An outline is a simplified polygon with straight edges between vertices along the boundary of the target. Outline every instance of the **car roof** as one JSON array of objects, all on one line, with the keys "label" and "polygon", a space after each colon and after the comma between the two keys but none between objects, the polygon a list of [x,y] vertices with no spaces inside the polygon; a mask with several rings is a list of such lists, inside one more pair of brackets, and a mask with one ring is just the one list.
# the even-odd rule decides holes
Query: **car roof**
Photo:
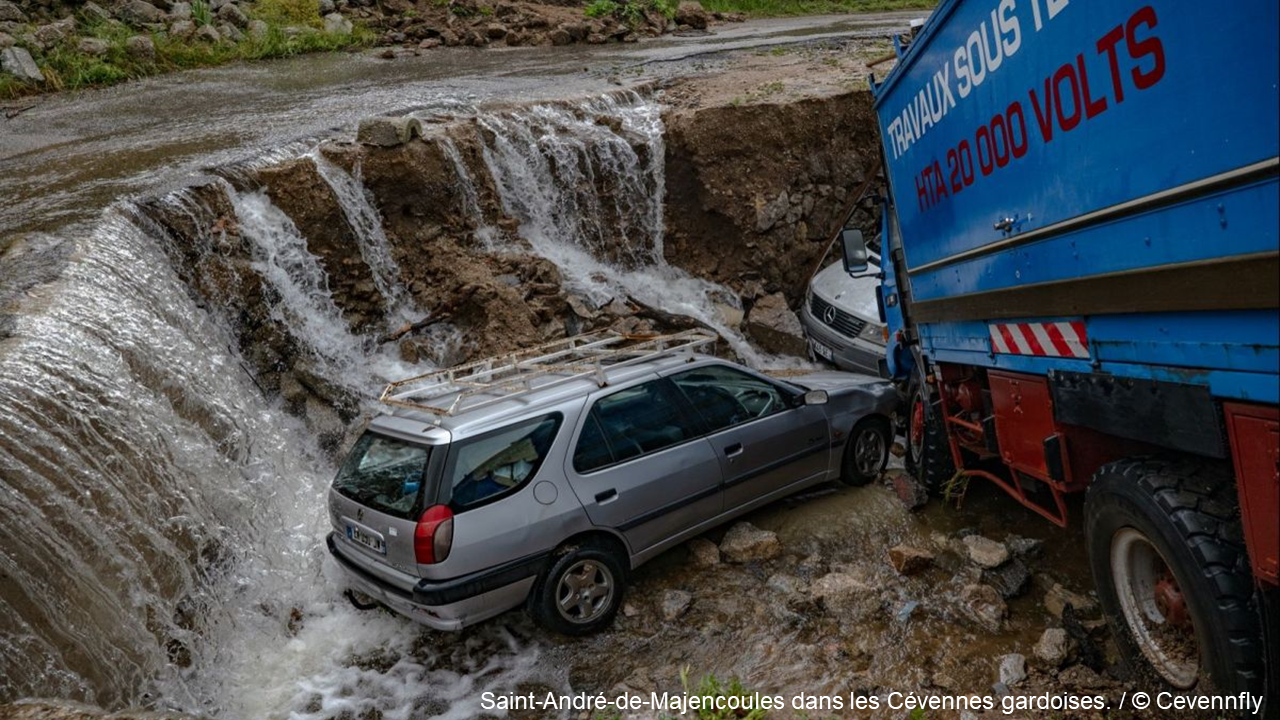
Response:
[{"label": "car roof", "polygon": [[[371,429],[409,439],[434,444],[443,444],[476,434],[513,420],[550,410],[566,402],[585,398],[603,387],[617,386],[648,377],[655,378],[682,366],[697,363],[731,364],[709,355],[683,352],[617,367],[603,367],[604,382],[600,383],[593,377],[578,377],[564,382],[569,373],[553,373],[529,380],[530,390],[514,394],[510,399],[494,402],[496,394],[472,393],[461,399],[452,414],[436,414],[420,409],[390,406],[387,412],[375,418],[370,425]],[[447,405],[451,396],[445,396],[440,404]]]}]

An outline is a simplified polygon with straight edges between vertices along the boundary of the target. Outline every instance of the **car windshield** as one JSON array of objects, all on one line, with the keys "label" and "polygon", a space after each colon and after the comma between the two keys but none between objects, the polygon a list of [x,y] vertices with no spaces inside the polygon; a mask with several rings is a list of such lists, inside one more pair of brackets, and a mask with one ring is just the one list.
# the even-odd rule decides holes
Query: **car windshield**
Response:
[{"label": "car windshield", "polygon": [[333,486],[339,493],[371,509],[401,518],[411,518],[421,487],[430,451],[428,447],[367,431],[357,442],[339,470]]}]

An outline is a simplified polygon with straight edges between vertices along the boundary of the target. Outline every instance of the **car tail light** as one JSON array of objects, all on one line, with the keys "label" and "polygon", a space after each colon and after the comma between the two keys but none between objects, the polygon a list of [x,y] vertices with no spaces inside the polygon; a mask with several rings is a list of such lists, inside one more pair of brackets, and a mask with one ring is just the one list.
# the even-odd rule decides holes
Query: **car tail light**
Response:
[{"label": "car tail light", "polygon": [[453,537],[453,511],[446,505],[436,505],[426,509],[420,517],[415,530],[414,547],[417,564],[433,564],[445,561],[451,549]]}]

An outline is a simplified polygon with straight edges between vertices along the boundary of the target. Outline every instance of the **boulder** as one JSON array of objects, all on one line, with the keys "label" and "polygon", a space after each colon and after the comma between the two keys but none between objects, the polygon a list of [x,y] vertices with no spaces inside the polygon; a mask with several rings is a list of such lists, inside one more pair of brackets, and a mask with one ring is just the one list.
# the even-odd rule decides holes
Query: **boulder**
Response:
[{"label": "boulder", "polygon": [[1020,654],[1014,653],[1003,656],[1000,661],[998,672],[999,682],[1010,688],[1014,687],[1026,679],[1026,658]]},{"label": "boulder", "polygon": [[570,45],[573,41],[573,37],[565,28],[558,28],[548,33],[548,39],[551,41],[552,45],[559,46]]},{"label": "boulder", "polygon": [[0,22],[5,22],[26,23],[28,18],[25,13],[14,3],[9,0],[0,0]]},{"label": "boulder", "polygon": [[1001,566],[1010,559],[1009,549],[1003,544],[977,534],[966,536],[962,541],[966,549],[969,559],[980,567],[987,568],[995,568]]},{"label": "boulder", "polygon": [[712,542],[704,538],[695,538],[688,543],[688,548],[691,560],[695,566],[704,568],[719,565],[721,561],[719,548]]},{"label": "boulder", "polygon": [[258,40],[265,39],[269,34],[269,26],[265,21],[255,19],[250,21],[247,27],[247,32],[250,37]]},{"label": "boulder", "polygon": [[194,36],[195,40],[211,44],[215,44],[221,41],[222,37],[217,29],[210,25],[205,25],[196,30]]},{"label": "boulder", "polygon": [[46,46],[54,45],[74,36],[76,29],[76,21],[72,18],[68,17],[53,23],[43,25],[35,29],[32,34],[39,44]]},{"label": "boulder", "polygon": [[0,31],[0,50],[14,46],[16,44],[16,40],[10,35],[4,32]]},{"label": "boulder", "polygon": [[747,334],[766,352],[785,355],[804,356],[807,350],[803,329],[797,316],[789,307],[783,293],[779,292],[759,299],[748,314],[746,324]]},{"label": "boulder", "polygon": [[91,23],[106,23],[112,19],[111,13],[98,4],[90,0],[81,7],[81,13],[84,18]]},{"label": "boulder", "polygon": [[705,30],[709,23],[709,15],[699,2],[695,0],[686,0],[678,4],[674,19],[677,24],[684,25],[700,30]]},{"label": "boulder", "polygon": [[880,609],[879,585],[850,573],[840,572],[832,572],[817,579],[811,584],[810,591],[814,597],[820,599],[827,609],[855,621],[865,620]]},{"label": "boulder", "polygon": [[1050,628],[1045,630],[1033,648],[1033,652],[1036,658],[1050,668],[1060,667],[1067,657],[1069,650],[1069,640],[1066,631],[1060,628]]},{"label": "boulder", "polygon": [[338,11],[334,1],[335,0],[320,0],[318,7],[319,9],[319,13],[322,17]]},{"label": "boulder", "polygon": [[914,511],[920,509],[928,502],[929,496],[927,488],[920,482],[913,477],[904,473],[900,473],[893,476],[892,481],[892,487],[895,493],[908,510]]},{"label": "boulder", "polygon": [[998,591],[987,585],[973,583],[965,586],[960,593],[961,605],[965,615],[972,621],[985,630],[992,632],[1000,632],[1003,627],[1004,620],[1007,615],[1007,607]]},{"label": "boulder", "polygon": [[156,53],[155,47],[151,38],[146,35],[136,35],[128,38],[125,42],[126,51],[134,58],[145,61],[150,61],[154,60]]},{"label": "boulder", "polygon": [[784,218],[790,206],[787,191],[782,191],[774,199],[766,201],[757,197],[756,204],[756,230],[761,233],[768,231]]},{"label": "boulder", "polygon": [[238,6],[232,3],[228,3],[219,8],[216,14],[219,19],[238,28],[242,28],[247,26],[249,21],[247,16],[242,12]]},{"label": "boulder", "polygon": [[732,526],[720,544],[719,549],[722,556],[727,562],[740,563],[769,560],[781,554],[781,545],[775,533],[760,529],[746,522],[739,522]]},{"label": "boulder", "polygon": [[244,33],[236,26],[228,22],[224,22],[218,26],[219,35],[225,40],[234,43],[240,42],[244,37]]},{"label": "boulder", "polygon": [[914,575],[928,568],[934,562],[934,555],[925,550],[901,544],[888,549],[888,555],[889,561],[896,571],[903,575]]},{"label": "boulder", "polygon": [[777,573],[769,577],[766,581],[766,587],[784,596],[791,595],[795,595],[805,590],[806,586],[805,582],[799,578],[792,575],[781,573]]},{"label": "boulder", "polygon": [[1006,600],[1022,595],[1027,589],[1030,583],[1030,572],[1025,563],[1018,559],[1014,559],[996,568],[984,570],[982,574],[982,582],[996,588]]},{"label": "boulder", "polygon": [[422,137],[422,129],[420,121],[410,117],[383,117],[367,118],[360,123],[357,133],[357,139],[360,143],[382,147],[393,147],[405,144],[414,139]]},{"label": "boulder", "polygon": [[194,35],[196,31],[196,26],[191,20],[178,20],[170,25],[168,32],[171,37],[179,39],[187,39]]},{"label": "boulder", "polygon": [[190,3],[186,2],[178,2],[173,4],[169,12],[170,18],[177,20],[189,20],[192,16],[192,7]]},{"label": "boulder", "polygon": [[117,7],[116,14],[119,19],[131,25],[144,25],[162,22],[165,17],[165,13],[154,5],[142,0],[128,0]]},{"label": "boulder", "polygon": [[1043,541],[1038,539],[1015,536],[1011,536],[1006,539],[1005,544],[1014,556],[1022,558],[1031,559],[1038,557],[1041,553],[1043,545]]},{"label": "boulder", "polygon": [[31,55],[25,48],[13,46],[0,50],[0,69],[25,82],[32,83],[44,83],[44,77]]},{"label": "boulder", "polygon": [[505,38],[508,33],[508,28],[500,23],[490,23],[485,29],[485,34],[489,39],[494,40]]},{"label": "boulder", "polygon": [[1072,606],[1078,613],[1091,614],[1097,610],[1097,603],[1090,597],[1070,591],[1059,583],[1055,583],[1046,593],[1044,599],[1044,605],[1047,611],[1053,616],[1060,619],[1063,615],[1064,608],[1068,605]]},{"label": "boulder", "polygon": [[352,22],[339,13],[336,12],[325,15],[323,19],[325,32],[346,35],[351,34],[353,27]]},{"label": "boulder", "polygon": [[83,54],[95,57],[100,57],[106,55],[109,50],[109,44],[104,40],[97,38],[80,38],[78,45],[78,50]]},{"label": "boulder", "polygon": [[664,594],[661,603],[661,612],[664,619],[668,621],[675,620],[686,612],[692,601],[692,595],[687,592],[679,590],[667,590]]}]

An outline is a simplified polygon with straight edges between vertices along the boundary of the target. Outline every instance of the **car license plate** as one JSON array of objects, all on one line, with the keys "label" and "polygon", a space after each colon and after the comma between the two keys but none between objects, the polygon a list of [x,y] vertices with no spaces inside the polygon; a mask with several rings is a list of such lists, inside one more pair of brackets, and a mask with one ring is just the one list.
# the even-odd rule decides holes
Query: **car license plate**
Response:
[{"label": "car license plate", "polygon": [[377,553],[382,554],[386,554],[386,547],[384,542],[375,536],[351,525],[346,525],[346,536],[354,542],[365,546]]},{"label": "car license plate", "polygon": [[811,343],[815,355],[829,362],[833,361],[833,353],[832,349],[818,342],[815,341]]}]

